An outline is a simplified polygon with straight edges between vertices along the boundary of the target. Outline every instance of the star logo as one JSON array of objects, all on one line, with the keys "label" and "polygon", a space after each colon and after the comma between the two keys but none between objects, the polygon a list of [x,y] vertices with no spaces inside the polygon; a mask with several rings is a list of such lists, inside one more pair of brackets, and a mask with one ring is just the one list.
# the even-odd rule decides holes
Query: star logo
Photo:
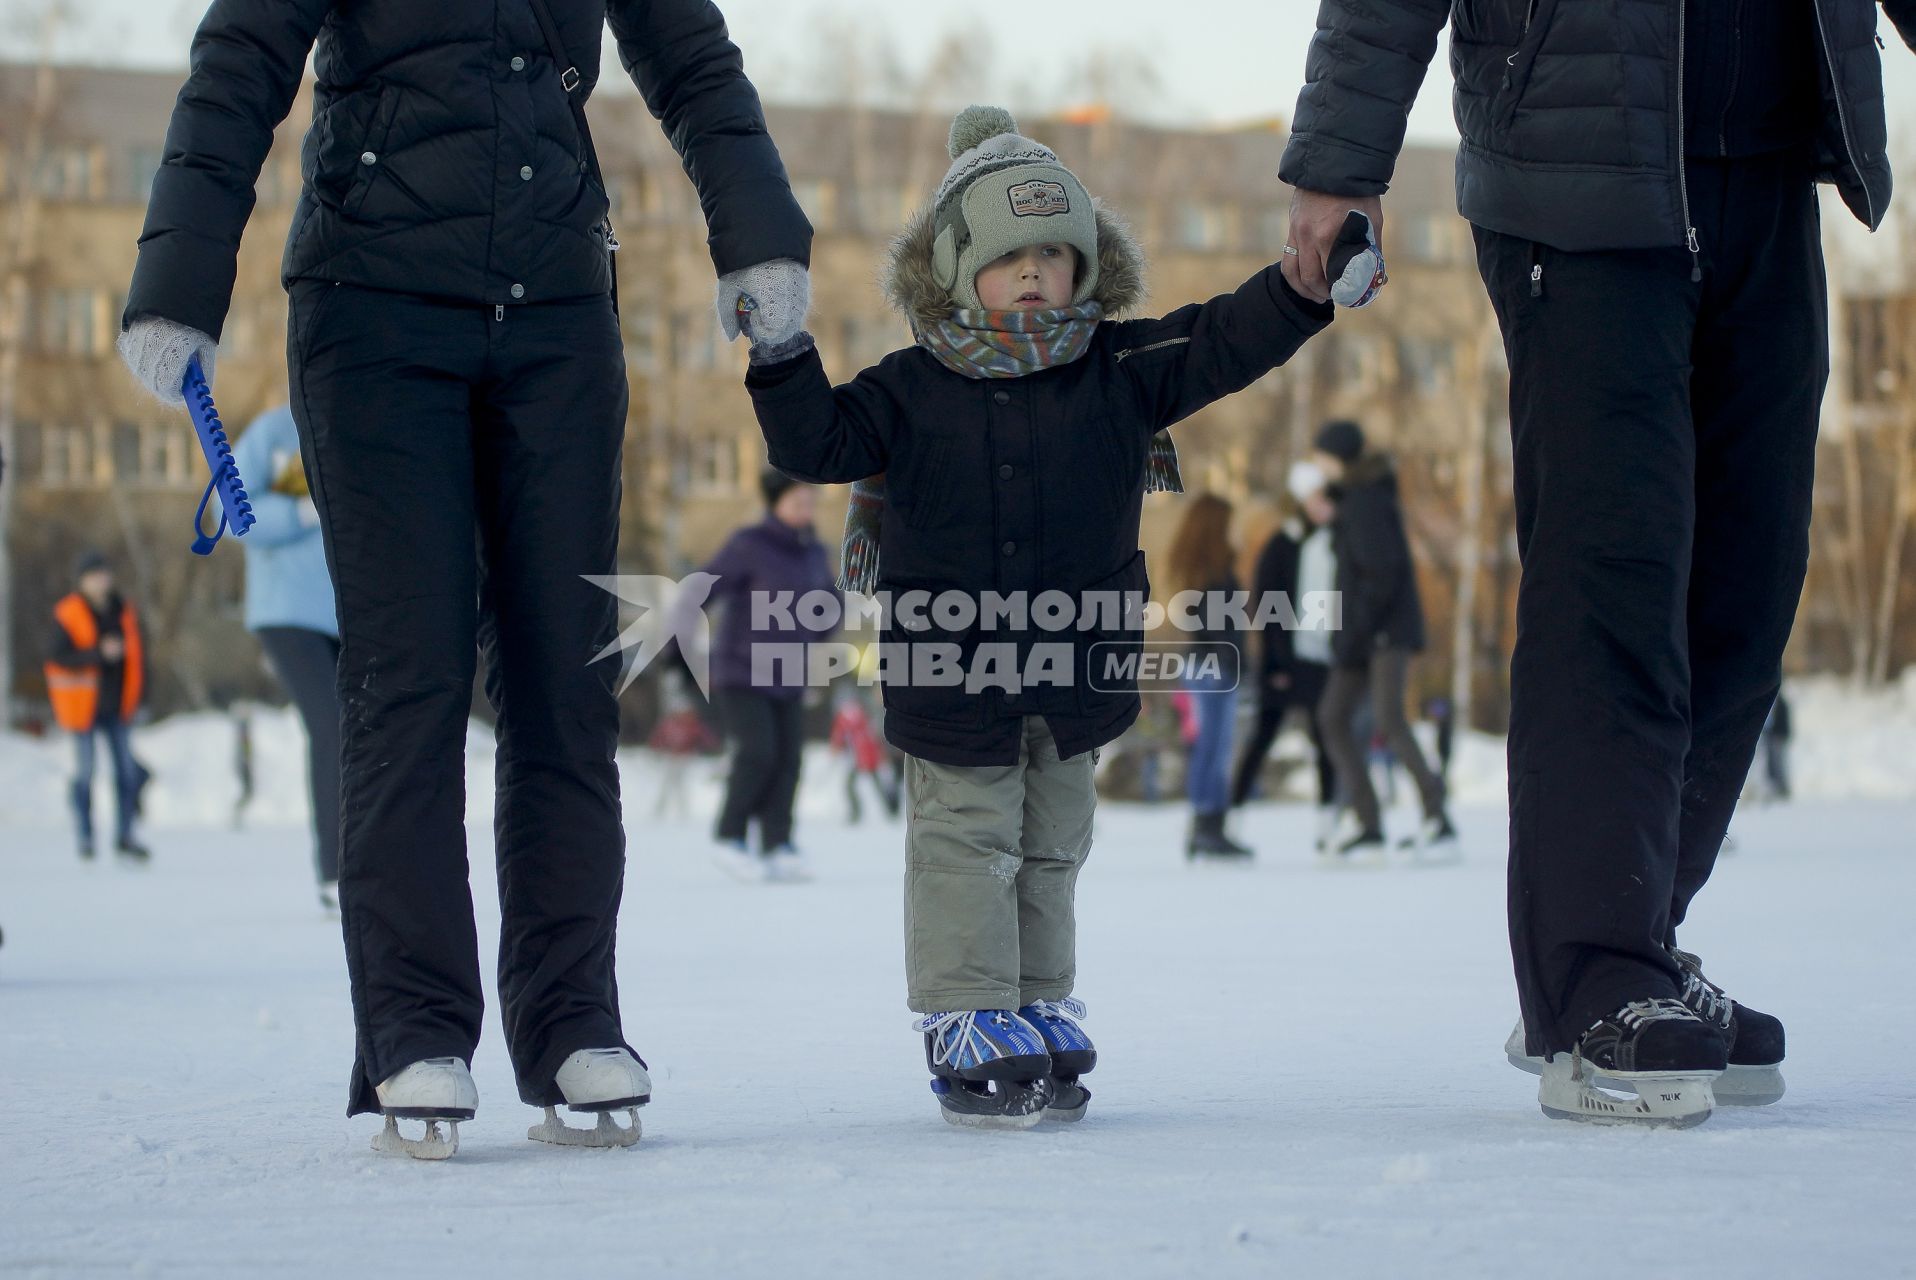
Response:
[{"label": "star logo", "polygon": [[654,575],[582,576],[639,612],[611,644],[594,656],[593,663],[620,654],[623,675],[617,692],[622,695],[675,640],[701,695],[709,700],[710,624],[703,608],[719,576],[697,571],[680,580]]}]

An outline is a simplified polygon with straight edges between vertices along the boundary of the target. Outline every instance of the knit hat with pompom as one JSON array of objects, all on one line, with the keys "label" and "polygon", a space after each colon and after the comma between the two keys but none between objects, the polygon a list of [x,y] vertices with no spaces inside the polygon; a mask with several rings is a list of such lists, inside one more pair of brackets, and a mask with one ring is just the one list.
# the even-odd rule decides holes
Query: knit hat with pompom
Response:
[{"label": "knit hat with pompom", "polygon": [[1038,244],[1069,244],[1079,252],[1079,273],[1073,303],[1089,300],[1099,280],[1099,248],[1096,212],[1087,191],[1050,148],[1019,134],[1015,119],[1002,108],[973,106],[958,114],[953,123],[948,144],[953,163],[937,193],[934,205],[933,273],[960,308],[983,310],[975,282],[979,271],[1003,255]]}]

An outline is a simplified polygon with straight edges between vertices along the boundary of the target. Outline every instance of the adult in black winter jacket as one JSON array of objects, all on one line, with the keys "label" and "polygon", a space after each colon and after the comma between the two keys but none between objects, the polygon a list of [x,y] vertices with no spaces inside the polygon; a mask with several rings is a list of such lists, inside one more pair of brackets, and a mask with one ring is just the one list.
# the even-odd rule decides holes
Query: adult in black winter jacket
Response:
[{"label": "adult in black winter jacket", "polygon": [[313,52],[314,118],[303,148],[304,186],[284,255],[292,406],[338,598],[342,740],[340,901],[358,1042],[348,1110],[470,1115],[477,1098],[465,1069],[478,1042],[483,1005],[464,836],[466,722],[479,649],[498,720],[495,839],[502,914],[498,989],[520,1097],[533,1105],[607,1105],[649,1095],[649,1081],[623,1038],[612,960],[624,865],[612,664],[593,662],[616,636],[616,600],[586,578],[615,573],[626,384],[612,282],[607,202],[583,119],[608,21],[625,65],[681,155],[707,214],[723,324],[737,332],[731,302],[750,285],[763,331],[796,330],[804,309],[809,234],[719,11],[706,0],[215,0],[200,26],[151,199],[120,346],[135,374],[154,394],[177,402],[184,360],[198,353],[210,371],[258,172]]},{"label": "adult in black winter jacket", "polygon": [[[1780,1095],[1781,1023],[1744,1006],[1718,1002],[1675,943],[1675,931],[1711,870],[1780,678],[1780,661],[1805,573],[1816,426],[1828,367],[1826,293],[1814,181],[1833,182],[1856,217],[1875,229],[1891,200],[1877,23],[1872,0],[1455,0],[1324,0],[1282,176],[1294,185],[1292,278],[1308,296],[1322,297],[1325,252],[1349,208],[1380,214],[1410,105],[1447,19],[1461,134],[1456,187],[1509,355],[1517,538],[1524,568],[1512,671],[1510,932],[1528,1055],[1558,1055],[1578,1046],[1600,1067],[1710,1076],[1730,1065],[1716,1093],[1760,1102]],[[1916,0],[1880,0],[1906,42],[1916,40]],[[1665,1097],[1691,1121],[1709,1113],[1707,1087]],[[1681,1001],[1688,1015],[1644,1001]]]},{"label": "adult in black winter jacket", "polygon": [[1410,728],[1405,711],[1409,664],[1425,643],[1424,622],[1395,470],[1388,457],[1368,449],[1361,427],[1350,421],[1327,423],[1316,439],[1316,460],[1331,478],[1336,510],[1331,525],[1337,588],[1342,604],[1341,628],[1332,633],[1332,669],[1317,708],[1321,730],[1357,828],[1336,846],[1346,857],[1384,845],[1381,809],[1368,771],[1368,743],[1358,741],[1354,725],[1359,705],[1369,699],[1374,726],[1415,781],[1424,815],[1423,842],[1433,845],[1453,841],[1443,781],[1429,766]]}]

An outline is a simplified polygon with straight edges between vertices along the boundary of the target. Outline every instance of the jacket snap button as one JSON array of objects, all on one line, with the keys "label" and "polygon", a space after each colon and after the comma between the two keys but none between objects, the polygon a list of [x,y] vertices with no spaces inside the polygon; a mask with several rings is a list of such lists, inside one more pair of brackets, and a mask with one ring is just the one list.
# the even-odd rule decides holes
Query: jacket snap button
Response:
[{"label": "jacket snap button", "polygon": [[516,299],[522,299],[525,295],[525,289],[523,285],[515,282],[510,289],[511,296]]},{"label": "jacket snap button", "polygon": [[511,59],[510,66],[512,70],[516,72],[523,71],[526,65],[525,59],[520,56],[516,56]]},{"label": "jacket snap button", "polygon": [[1008,393],[1004,391],[999,391],[994,394],[993,398],[996,403],[1000,405],[1005,405],[1009,403],[1010,397]]},{"label": "jacket snap button", "polygon": [[1004,556],[1009,557],[1014,555],[1017,548],[1017,543],[1010,541],[1006,541],[1002,547],[1002,552]]},{"label": "jacket snap button", "polygon": [[533,176],[533,169],[529,166],[522,166],[519,172],[522,181],[530,181]]},{"label": "jacket snap button", "polygon": [[1006,480],[1012,479],[1014,474],[1014,468],[1008,464],[1004,464],[999,469],[999,475],[1001,479]]},{"label": "jacket snap button", "polygon": [[370,166],[375,164],[377,160],[376,154],[370,150],[362,153],[360,161],[363,165]]}]

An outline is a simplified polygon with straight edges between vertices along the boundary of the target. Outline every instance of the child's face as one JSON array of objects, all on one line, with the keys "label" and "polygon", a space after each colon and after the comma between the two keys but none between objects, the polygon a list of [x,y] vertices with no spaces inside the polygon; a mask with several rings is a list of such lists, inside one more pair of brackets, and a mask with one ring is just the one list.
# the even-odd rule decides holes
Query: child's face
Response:
[{"label": "child's face", "polygon": [[1073,246],[1041,243],[1005,255],[984,267],[976,276],[975,287],[986,309],[996,311],[1029,311],[1053,309],[1069,306],[1075,293],[1079,255]]}]

